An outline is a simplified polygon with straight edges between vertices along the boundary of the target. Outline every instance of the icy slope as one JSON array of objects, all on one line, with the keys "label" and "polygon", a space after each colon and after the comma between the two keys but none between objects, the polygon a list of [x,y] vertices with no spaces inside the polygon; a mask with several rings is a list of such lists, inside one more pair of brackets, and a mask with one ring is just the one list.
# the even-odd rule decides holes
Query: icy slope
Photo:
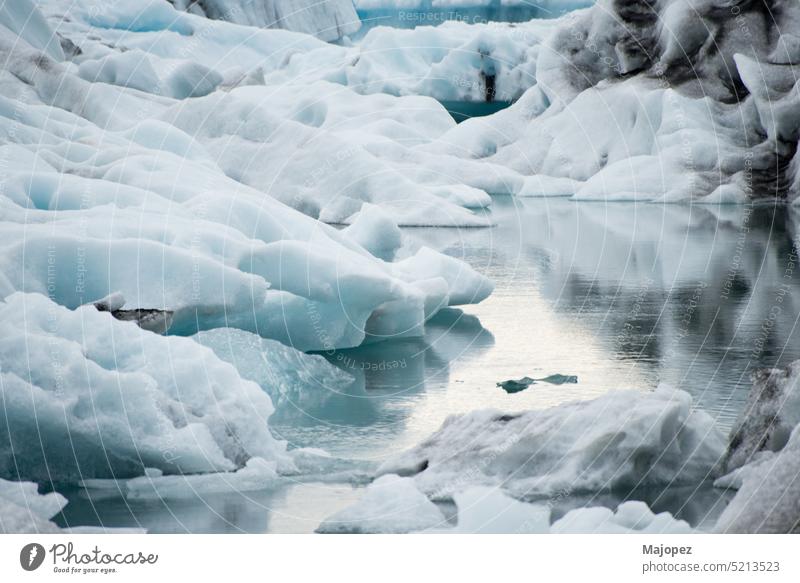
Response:
[{"label": "icy slope", "polygon": [[378,470],[379,474],[395,473],[414,477],[419,488],[434,499],[448,498],[471,485],[500,487],[515,497],[533,499],[564,493],[595,492],[642,486],[700,482],[714,476],[716,465],[724,453],[724,441],[708,414],[691,410],[691,397],[686,393],[661,386],[655,393],[614,392],[590,401],[572,403],[545,410],[511,414],[488,410],[450,417],[436,433],[414,448],[384,463]]},{"label": "icy slope", "polygon": [[323,40],[332,41],[358,31],[361,24],[351,0],[169,0],[176,8],[215,19],[225,20],[230,22],[264,28],[279,28],[313,35]]}]

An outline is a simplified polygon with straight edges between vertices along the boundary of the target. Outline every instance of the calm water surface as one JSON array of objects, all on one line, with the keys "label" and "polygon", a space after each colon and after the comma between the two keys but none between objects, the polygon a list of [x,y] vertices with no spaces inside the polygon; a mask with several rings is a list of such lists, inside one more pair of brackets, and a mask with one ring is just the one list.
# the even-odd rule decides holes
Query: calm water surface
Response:
[{"label": "calm water surface", "polygon": [[[800,357],[798,329],[800,274],[796,265],[796,218],[793,209],[767,207],[580,203],[561,199],[518,199],[497,196],[492,213],[499,226],[493,229],[411,229],[407,232],[425,244],[464,260],[496,282],[496,292],[482,304],[444,311],[429,323],[425,338],[386,342],[328,355],[330,361],[356,377],[351,387],[312,387],[301,403],[283,402],[271,421],[272,430],[295,446],[320,447],[337,456],[378,462],[419,442],[438,428],[448,415],[489,407],[509,411],[553,406],[566,401],[591,398],[614,389],[651,390],[662,382],[688,390],[724,431],[730,428],[748,395],[750,373],[757,367],[785,364]],[[304,483],[264,493],[230,493],[178,502],[127,503],[118,499],[90,500],[77,492],[68,492],[71,502],[61,523],[119,526],[139,524],[157,532],[309,532],[333,512],[357,499],[361,492],[349,484]],[[647,500],[656,510],[669,510],[694,524],[710,522],[723,506],[727,494],[709,487],[564,500],[556,514],[583,503],[615,505],[624,496]],[[556,373],[577,375],[579,383],[557,386],[538,383],[522,393],[508,394],[496,386],[497,381],[525,376],[542,377]]]}]

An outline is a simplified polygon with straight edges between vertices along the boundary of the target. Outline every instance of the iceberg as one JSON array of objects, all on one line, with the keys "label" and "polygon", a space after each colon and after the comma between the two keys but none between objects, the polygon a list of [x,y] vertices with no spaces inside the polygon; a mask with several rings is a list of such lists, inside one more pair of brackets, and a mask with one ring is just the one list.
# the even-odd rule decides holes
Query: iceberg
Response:
[{"label": "iceberg", "polygon": [[478,411],[448,418],[439,430],[417,446],[383,463],[378,469],[378,475],[393,473],[414,478],[420,490],[435,500],[446,499],[471,486],[497,486],[518,499],[533,500],[566,493],[599,492],[642,487],[696,483],[715,477],[718,464],[725,451],[725,441],[709,415],[692,409],[692,398],[686,393],[662,385],[654,392],[621,391],[608,393],[594,400],[570,403],[545,410],[508,414],[492,410]]},{"label": "iceberg", "polygon": [[714,1],[692,2],[673,0],[659,3],[601,0],[593,8],[569,13],[557,22],[539,44],[527,92],[511,107],[487,119],[469,120],[447,133],[433,149],[511,169],[525,178],[514,192],[524,195],[569,195],[579,199],[638,200],[669,202],[695,200],[707,203],[743,203],[755,200],[796,199],[798,176],[794,159],[797,148],[797,43],[780,33],[795,28],[800,20],[798,5],[779,1],[775,20],[764,21],[761,3],[722,11]]},{"label": "iceberg", "polygon": [[88,478],[132,477],[143,473],[145,467],[156,468],[170,474],[229,471],[243,467],[252,457],[261,457],[287,472],[294,469],[284,443],[272,437],[267,422],[274,409],[268,395],[255,383],[242,379],[232,366],[218,359],[211,350],[190,339],[160,336],[87,306],[72,310],[56,304],[43,295],[15,293],[0,303],[0,360],[4,363],[0,379],[5,414],[0,421],[0,468],[4,477],[65,484]]}]

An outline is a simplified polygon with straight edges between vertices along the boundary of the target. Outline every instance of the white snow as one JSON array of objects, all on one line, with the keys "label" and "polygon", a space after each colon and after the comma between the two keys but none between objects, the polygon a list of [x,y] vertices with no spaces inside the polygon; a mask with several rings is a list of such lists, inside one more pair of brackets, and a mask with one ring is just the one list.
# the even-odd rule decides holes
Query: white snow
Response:
[{"label": "white snow", "polygon": [[449,418],[438,431],[414,448],[381,464],[378,474],[394,473],[414,477],[419,488],[433,499],[448,498],[472,485],[500,487],[516,498],[533,499],[566,492],[572,493],[610,491],[621,488],[701,482],[714,476],[715,467],[725,452],[725,441],[709,415],[702,411],[692,411],[692,398],[687,393],[662,386],[652,393],[629,391],[613,392],[590,401],[571,403],[545,410],[505,415],[497,411],[478,411]]},{"label": "white snow", "polygon": [[430,528],[445,523],[445,517],[435,504],[417,489],[414,480],[393,475],[387,475],[379,478],[367,487],[359,501],[328,518],[316,530],[323,533],[341,533],[345,532],[364,533],[403,533]]}]

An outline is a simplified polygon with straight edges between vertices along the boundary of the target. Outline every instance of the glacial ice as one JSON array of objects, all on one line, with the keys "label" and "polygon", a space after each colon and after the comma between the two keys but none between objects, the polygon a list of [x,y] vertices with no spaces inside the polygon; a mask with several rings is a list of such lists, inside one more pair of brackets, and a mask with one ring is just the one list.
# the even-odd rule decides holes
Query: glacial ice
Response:
[{"label": "glacial ice", "polygon": [[273,411],[269,396],[255,383],[242,379],[232,366],[218,359],[211,350],[189,339],[159,336],[87,306],[72,310],[57,305],[43,295],[14,293],[0,305],[0,357],[4,365],[0,376],[5,414],[0,418],[0,434],[7,436],[0,444],[0,466],[3,476],[60,483],[88,478],[133,477],[149,466],[170,473],[227,471],[242,467],[251,457],[261,457],[285,469],[293,469],[284,444],[272,437],[266,421]]},{"label": "glacial ice", "polygon": [[169,0],[176,8],[211,18],[224,20],[235,23],[263,28],[279,28],[312,35],[327,41],[332,41],[360,30],[361,23],[356,13],[352,0],[326,0],[322,2],[318,0],[205,0],[201,2],[194,2],[190,0]]},{"label": "glacial ice", "polygon": [[243,379],[258,383],[269,396],[277,409],[286,404],[305,411],[304,402],[318,398],[315,393],[322,391],[340,391],[353,382],[353,378],[318,355],[308,355],[290,347],[245,331],[229,328],[220,328],[199,333],[191,338],[212,349],[220,359],[233,365]]},{"label": "glacial ice", "polygon": [[54,533],[60,530],[50,519],[60,512],[67,503],[67,499],[57,493],[39,494],[37,484],[30,482],[22,482],[10,481],[0,478],[0,534],[23,533]]},{"label": "glacial ice", "polygon": [[356,503],[324,521],[319,527],[318,532],[392,532],[403,533],[416,531],[431,534],[684,534],[695,532],[685,521],[675,519],[667,511],[655,515],[643,501],[626,501],[613,510],[603,507],[577,508],[551,523],[551,507],[545,504],[530,503],[516,500],[495,487],[473,487],[456,493],[453,497],[456,507],[455,524],[447,521],[441,511],[417,489],[412,479],[387,474],[370,485]]},{"label": "glacial ice", "polygon": [[446,499],[471,486],[498,486],[516,498],[533,500],[562,493],[614,491],[623,488],[699,483],[714,476],[717,465],[725,450],[725,441],[709,415],[702,411],[692,411],[692,398],[687,393],[662,386],[652,393],[630,391],[612,392],[593,400],[571,403],[545,410],[511,414],[489,410],[449,417],[437,432],[412,449],[384,462],[378,469],[378,474],[396,473],[405,476],[413,476],[419,488],[433,499]]},{"label": "glacial ice", "polygon": [[453,496],[457,511],[456,524],[453,528],[445,526],[437,529],[427,529],[427,533],[454,534],[547,534],[550,529],[550,510],[547,506],[522,502],[510,497],[497,488],[483,487],[474,487],[458,493]]},{"label": "glacial ice", "polygon": [[445,517],[436,505],[417,489],[414,480],[393,475],[387,475],[379,478],[367,487],[359,501],[328,518],[316,530],[322,533],[403,533],[430,528],[445,523]]},{"label": "glacial ice", "polygon": [[[326,101],[302,103],[294,121],[283,119],[296,105],[288,89],[241,87],[177,101],[172,98],[204,94],[231,76],[231,63],[216,62],[210,55],[224,54],[224,41],[234,42],[239,67],[288,57],[281,40],[292,39],[295,50],[329,47],[302,34],[252,29],[253,39],[243,44],[235,34],[242,27],[173,11],[167,3],[148,5],[147,19],[135,21],[147,30],[124,29],[133,16],[119,3],[97,13],[82,4],[42,6],[48,10],[68,10],[73,18],[56,20],[60,33],[81,47],[66,64],[39,59],[35,50],[14,45],[6,34],[9,75],[0,79],[0,129],[4,137],[3,151],[10,164],[3,179],[0,280],[3,295],[16,291],[47,293],[58,303],[73,308],[119,291],[129,300],[125,308],[173,312],[169,333],[186,335],[221,326],[242,328],[305,350],[358,346],[368,336],[421,334],[425,319],[441,306],[485,298],[492,286],[465,265],[423,250],[400,266],[381,260],[399,249],[397,224],[486,226],[491,220],[447,199],[466,204],[464,186],[420,179],[404,172],[391,159],[369,151],[370,144],[402,143],[410,136],[424,143],[454,124],[440,106],[419,117],[397,105],[404,100],[387,96],[358,96],[361,102],[348,103],[352,91],[320,81]],[[313,220],[319,213],[332,222],[361,222],[348,235]],[[355,123],[343,122],[360,109],[374,117],[373,133]],[[273,199],[272,194],[312,215],[308,218]],[[392,233],[392,238],[368,249],[379,233]],[[384,216],[360,209],[365,202],[378,206]],[[318,128],[307,110],[323,111]],[[364,184],[350,184],[353,175],[366,176]],[[407,98],[412,105],[426,98]]]},{"label": "glacial ice", "polygon": [[747,402],[731,432],[730,441],[724,463],[724,471],[732,471],[754,461],[754,456],[763,452],[778,452],[788,443],[790,434],[800,423],[800,390],[797,383],[800,378],[800,362],[795,362],[785,368],[760,370],[754,374],[752,387]]},{"label": "glacial ice", "polygon": [[724,485],[738,488],[737,492],[716,523],[715,531],[723,533],[800,533],[800,439],[800,425],[793,430],[787,444],[777,453],[765,452],[755,458],[748,464],[739,468],[731,475],[717,481],[717,485]]},{"label": "glacial ice", "polygon": [[139,528],[73,527],[61,528],[51,520],[67,505],[67,498],[55,492],[39,494],[37,483],[10,481],[0,478],[0,534],[51,534],[55,533],[68,534],[142,534],[147,530]]},{"label": "glacial ice", "polygon": [[729,473],[715,481],[716,486],[739,490],[718,520],[715,528],[716,532],[751,533],[779,533],[800,532],[800,406],[798,386],[800,375],[800,362],[794,362],[787,367],[779,369],[765,369],[755,374],[748,401],[731,433],[731,438],[725,461],[725,469]]},{"label": "glacial ice", "polygon": [[696,532],[684,521],[675,519],[669,512],[654,514],[645,502],[637,501],[628,501],[619,505],[615,512],[608,508],[598,507],[579,508],[572,510],[553,524],[550,532],[554,534],[686,534]]}]

